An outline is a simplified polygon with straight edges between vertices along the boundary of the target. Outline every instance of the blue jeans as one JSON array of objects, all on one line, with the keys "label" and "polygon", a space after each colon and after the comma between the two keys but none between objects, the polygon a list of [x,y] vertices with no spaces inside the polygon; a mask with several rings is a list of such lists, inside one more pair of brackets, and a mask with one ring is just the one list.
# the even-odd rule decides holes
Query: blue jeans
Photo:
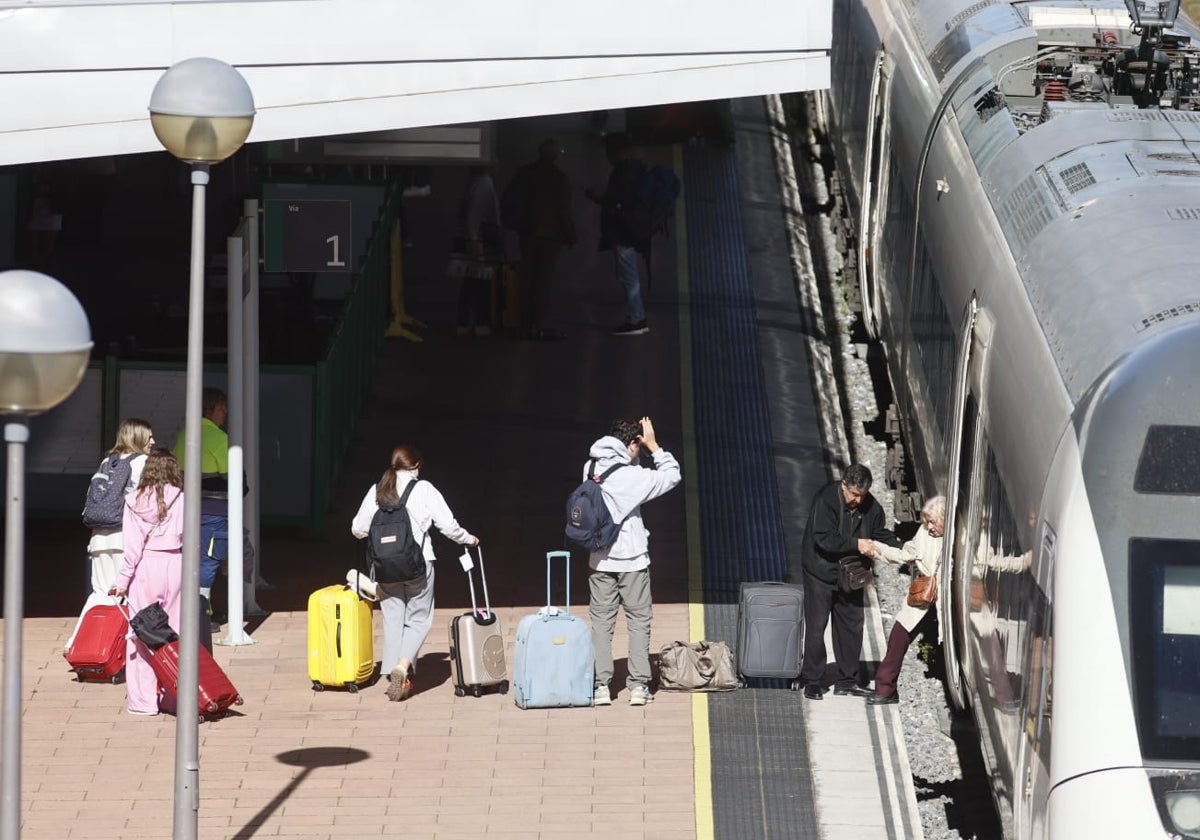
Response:
[{"label": "blue jeans", "polygon": [[626,323],[637,324],[645,320],[645,312],[640,289],[639,254],[633,246],[614,244],[614,249],[618,279],[626,293]]}]

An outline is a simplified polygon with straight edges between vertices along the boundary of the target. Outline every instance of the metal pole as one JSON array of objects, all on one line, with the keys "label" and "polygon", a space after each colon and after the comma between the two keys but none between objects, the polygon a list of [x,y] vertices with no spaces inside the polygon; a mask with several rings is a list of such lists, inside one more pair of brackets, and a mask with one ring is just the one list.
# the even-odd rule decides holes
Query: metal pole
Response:
[{"label": "metal pole", "polygon": [[0,767],[3,813],[0,823],[0,839],[5,840],[19,840],[21,819],[21,719],[24,559],[23,554],[24,532],[24,501],[25,445],[29,437],[27,421],[19,416],[5,421],[4,434],[7,450],[4,622],[4,645],[2,731],[2,763]]},{"label": "metal pole", "polygon": [[255,586],[267,586],[263,574],[264,552],[260,534],[260,456],[259,435],[260,431],[259,340],[259,305],[260,289],[259,266],[259,220],[257,199],[247,199],[242,203],[245,222],[244,234],[247,257],[247,268],[244,279],[243,327],[245,334],[243,350],[244,378],[244,459],[250,491],[245,498],[245,520],[256,555],[255,570]]},{"label": "metal pole", "polygon": [[[245,631],[243,626],[244,608],[241,583],[244,570],[243,555],[240,536],[243,528],[242,506],[239,499],[242,489],[243,452],[241,447],[230,444],[228,451],[229,484],[228,529],[230,536],[228,564],[229,592],[227,622],[228,634],[218,642],[223,645],[243,645],[255,642]],[[236,496],[234,480],[237,475]],[[234,535],[238,536],[235,546]]]},{"label": "metal pole", "polygon": [[[244,436],[243,303],[243,279],[244,265],[243,240],[241,236],[227,237],[227,351],[229,456],[233,455],[235,448],[240,457]],[[225,643],[238,645],[242,632],[245,591],[243,584],[244,544],[242,537],[243,505],[243,474],[239,456],[236,470],[231,457],[228,462],[228,504],[227,521],[228,543],[228,629]]]},{"label": "metal pole", "polygon": [[173,840],[196,840],[198,828],[199,789],[198,739],[199,707],[198,699],[199,627],[200,488],[202,467],[201,426],[203,370],[205,203],[209,172],[208,164],[192,164],[193,199],[185,412],[184,533],[183,537],[179,674],[177,700]]}]

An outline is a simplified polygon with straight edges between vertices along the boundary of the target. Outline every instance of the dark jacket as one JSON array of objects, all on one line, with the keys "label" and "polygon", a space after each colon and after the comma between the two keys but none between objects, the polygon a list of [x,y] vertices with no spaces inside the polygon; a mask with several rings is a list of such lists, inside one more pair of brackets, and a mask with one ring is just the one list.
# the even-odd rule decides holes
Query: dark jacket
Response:
[{"label": "dark jacket", "polygon": [[525,167],[524,175],[529,178],[529,211],[530,235],[536,238],[567,244],[574,244],[577,238],[572,206],[570,182],[567,176],[554,162],[538,161]]},{"label": "dark jacket", "polygon": [[615,164],[610,173],[601,209],[601,225],[600,250],[610,249],[614,244],[635,247],[643,251],[649,243],[637,239],[629,230],[625,221],[629,210],[637,199],[639,187],[646,164],[635,158],[624,158]]},{"label": "dark jacket", "polygon": [[852,511],[846,506],[839,481],[833,481],[816,493],[812,502],[802,548],[802,565],[806,575],[831,586],[836,586],[838,574],[838,561],[844,557],[858,557],[857,539],[868,538],[897,547],[902,543],[893,532],[886,528],[884,511],[876,499],[868,494],[862,501],[857,510]]}]

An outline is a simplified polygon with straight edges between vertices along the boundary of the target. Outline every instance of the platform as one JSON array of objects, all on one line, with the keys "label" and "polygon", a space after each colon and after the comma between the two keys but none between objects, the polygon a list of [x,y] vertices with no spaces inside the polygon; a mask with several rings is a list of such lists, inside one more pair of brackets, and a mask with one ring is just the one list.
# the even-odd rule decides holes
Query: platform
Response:
[{"label": "platform", "polygon": [[[834,455],[823,441],[785,228],[801,211],[782,202],[762,101],[741,99],[734,108],[738,134],[735,147],[655,147],[645,157],[677,166],[685,187],[679,223],[671,239],[655,250],[654,283],[646,295],[651,334],[617,339],[606,332],[623,315],[610,255],[596,253],[596,214],[578,188],[602,185],[607,171],[599,145],[570,116],[514,121],[501,136],[501,156],[508,171],[528,158],[543,135],[558,137],[576,193],[581,243],[563,257],[562,343],[454,336],[453,292],[430,258],[413,258],[408,309],[430,325],[422,344],[388,343],[370,404],[324,539],[269,529],[264,537],[265,574],[277,587],[257,595],[270,614],[249,625],[255,645],[217,649],[216,655],[246,699],[232,715],[200,726],[200,837],[205,838],[395,836],[422,838],[770,838],[919,838],[897,716],[832,694],[815,704],[774,683],[714,696],[659,693],[648,708],[629,707],[623,686],[624,634],[618,623],[615,705],[606,708],[521,711],[508,695],[455,698],[448,673],[446,622],[469,603],[453,546],[438,541],[437,618],[418,665],[415,696],[390,704],[378,684],[355,694],[312,691],[306,673],[305,597],[313,588],[337,581],[359,558],[348,520],[397,442],[414,441],[427,458],[421,475],[439,486],[462,524],[483,538],[492,597],[511,645],[517,621],[545,599],[543,553],[561,545],[562,503],[578,476],[588,446],[617,416],[652,416],[662,445],[681,458],[684,485],[644,508],[651,539],[655,609],[651,651],[679,638],[732,638],[736,581],[780,578],[795,555],[810,496],[829,478]],[[27,545],[34,610],[25,625],[23,833],[25,840],[170,836],[175,720],[126,716],[121,687],[74,684],[59,653],[73,622],[74,596],[61,591],[64,564],[83,561],[83,526],[31,522]],[[584,563],[573,564],[573,600],[586,615]],[[878,660],[881,638],[876,610],[864,660]]]}]

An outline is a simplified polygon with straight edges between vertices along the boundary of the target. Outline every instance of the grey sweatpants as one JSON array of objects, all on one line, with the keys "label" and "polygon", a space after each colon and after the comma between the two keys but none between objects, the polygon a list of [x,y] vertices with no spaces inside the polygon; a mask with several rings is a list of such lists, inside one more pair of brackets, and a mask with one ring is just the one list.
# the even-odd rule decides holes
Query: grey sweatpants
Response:
[{"label": "grey sweatpants", "polygon": [[384,648],[382,660],[382,673],[386,675],[403,659],[412,663],[414,671],[418,654],[432,625],[434,602],[434,575],[433,564],[426,561],[426,577],[411,581],[378,585],[380,596],[379,604],[383,616]]},{"label": "grey sweatpants", "polygon": [[614,572],[592,571],[589,578],[590,596],[589,610],[595,660],[595,685],[609,686],[614,670],[612,646],[618,608],[623,607],[627,623],[629,648],[627,687],[644,686],[648,688],[652,677],[649,656],[650,631],[652,615],[652,604],[650,582],[650,569],[618,573]]}]

